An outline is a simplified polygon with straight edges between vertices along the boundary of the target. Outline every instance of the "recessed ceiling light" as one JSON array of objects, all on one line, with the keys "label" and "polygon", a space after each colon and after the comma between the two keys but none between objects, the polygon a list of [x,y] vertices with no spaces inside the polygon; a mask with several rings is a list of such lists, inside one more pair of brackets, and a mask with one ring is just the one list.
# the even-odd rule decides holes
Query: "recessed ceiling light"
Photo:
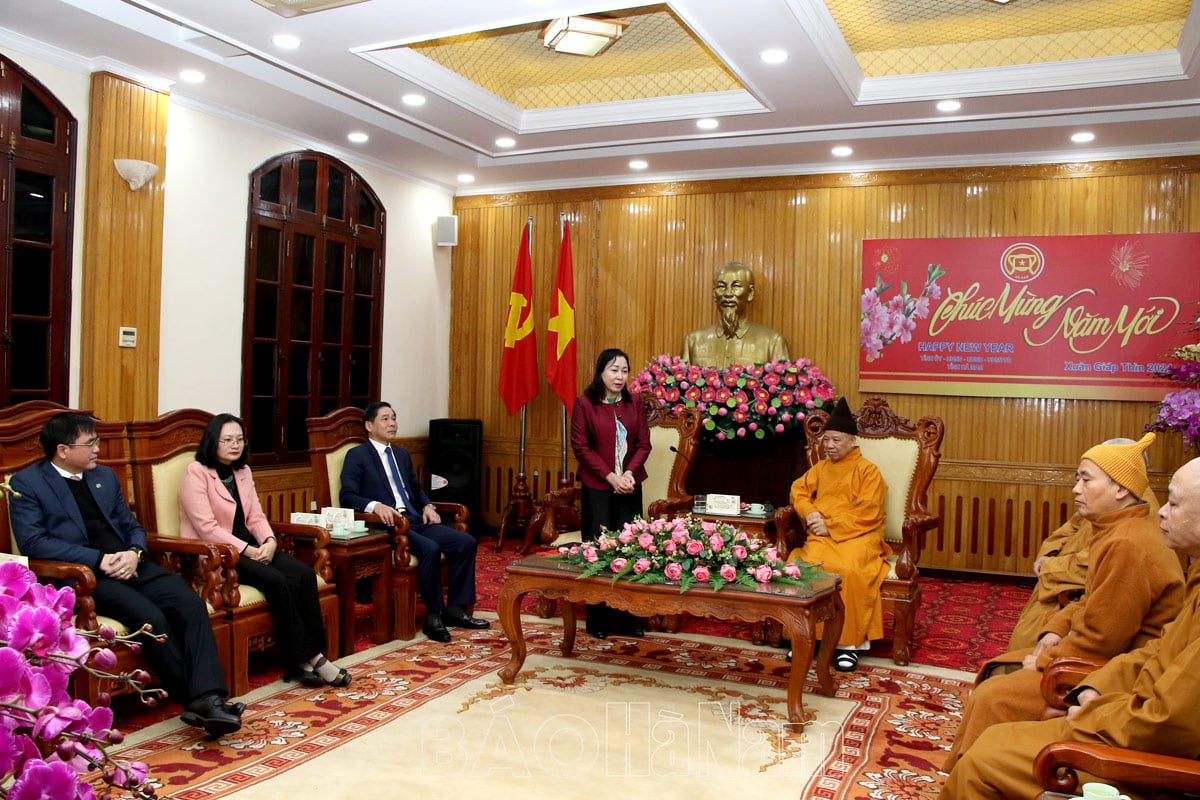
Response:
[{"label": "recessed ceiling light", "polygon": [[788,53],[781,49],[769,49],[760,52],[760,58],[764,63],[771,64],[777,64],[784,63],[788,58]]},{"label": "recessed ceiling light", "polygon": [[950,113],[955,112],[961,109],[961,103],[956,100],[944,100],[937,103],[936,106],[937,110],[944,113]]},{"label": "recessed ceiling light", "polygon": [[473,183],[475,180],[475,176],[472,174],[465,173],[457,175],[458,182],[463,183]]},{"label": "recessed ceiling light", "polygon": [[629,168],[635,170],[643,170],[648,167],[648,163],[645,160],[637,159],[629,162]]},{"label": "recessed ceiling light", "polygon": [[278,48],[286,50],[294,50],[299,48],[303,42],[297,37],[290,34],[277,34],[272,37],[272,43]]},{"label": "recessed ceiling light", "polygon": [[193,69],[184,69],[179,74],[180,79],[185,82],[194,84],[198,84],[205,81],[205,76],[203,72]]},{"label": "recessed ceiling light", "polygon": [[835,146],[831,151],[832,155],[836,157],[848,157],[854,152],[849,146]]},{"label": "recessed ceiling light", "polygon": [[496,139],[495,143],[498,147],[505,148],[510,148],[516,145],[516,141],[511,137],[501,137]]},{"label": "recessed ceiling light", "polygon": [[1083,131],[1072,134],[1070,138],[1072,142],[1079,144],[1088,143],[1092,142],[1095,138],[1095,134],[1091,132]]},{"label": "recessed ceiling light", "polygon": [[365,143],[370,139],[367,133],[355,131],[348,134],[347,139],[354,143]]},{"label": "recessed ceiling light", "polygon": [[414,93],[410,93],[402,96],[401,100],[406,105],[415,107],[424,105],[426,102],[426,98],[422,95]]},{"label": "recessed ceiling light", "polygon": [[711,118],[697,119],[696,125],[699,129],[706,130],[711,130],[716,129],[719,125],[718,120]]}]

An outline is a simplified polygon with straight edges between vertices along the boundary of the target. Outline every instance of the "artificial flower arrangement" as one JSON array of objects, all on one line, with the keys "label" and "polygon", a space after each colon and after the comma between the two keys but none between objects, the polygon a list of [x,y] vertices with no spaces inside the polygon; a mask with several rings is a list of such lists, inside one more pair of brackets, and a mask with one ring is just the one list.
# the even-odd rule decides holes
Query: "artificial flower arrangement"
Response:
[{"label": "artificial flower arrangement", "polygon": [[633,393],[650,393],[665,407],[677,414],[685,407],[695,407],[702,413],[702,436],[719,441],[748,437],[761,439],[770,434],[780,434],[800,424],[809,410],[821,408],[834,401],[834,387],[822,371],[805,358],[796,361],[776,360],[764,364],[734,365],[725,368],[699,366],[668,355],[659,355],[637,374],[629,387]]},{"label": "artificial flower arrangement", "polygon": [[[1185,443],[1196,451],[1200,451],[1200,342],[1179,347],[1171,355],[1180,362],[1168,365],[1167,369],[1156,374],[1168,378],[1185,387],[1167,394],[1160,403],[1156,419],[1145,427],[1148,431],[1176,431],[1181,434]],[[1200,331],[1200,317],[1194,325]]]},{"label": "artificial flower arrangement", "polygon": [[818,572],[815,566],[804,562],[785,562],[773,547],[725,522],[710,522],[688,515],[671,519],[646,520],[638,517],[615,534],[603,529],[597,541],[560,546],[559,557],[566,562],[583,568],[580,578],[612,573],[613,580],[626,579],[632,582],[657,584],[678,581],[681,593],[697,585],[706,585],[715,592],[730,583],[753,588],[763,584],[776,583],[803,586]]},{"label": "artificial flower arrangement", "polygon": [[75,631],[71,617],[75,603],[75,590],[40,584],[32,570],[17,561],[0,562],[0,794],[10,800],[96,800],[95,788],[88,778],[148,800],[154,797],[154,788],[147,783],[147,764],[121,761],[109,757],[106,747],[122,742],[123,736],[114,726],[108,695],[102,695],[95,708],[67,694],[72,674],[82,667],[97,676],[130,683],[148,704],[155,703],[160,691],[142,689],[150,677],[141,670],[131,675],[109,673],[117,659],[108,646],[119,641],[135,649],[138,645],[106,628],[99,633],[100,645]]},{"label": "artificial flower arrangement", "polygon": [[925,318],[930,314],[930,301],[941,298],[941,287],[936,282],[947,273],[937,264],[929,264],[924,287],[917,297],[910,296],[907,281],[902,281],[898,293],[885,302],[882,296],[893,287],[883,282],[882,275],[877,271],[875,285],[864,290],[861,300],[860,346],[868,362],[880,357],[884,347],[896,341],[903,343],[910,341],[917,320]]}]

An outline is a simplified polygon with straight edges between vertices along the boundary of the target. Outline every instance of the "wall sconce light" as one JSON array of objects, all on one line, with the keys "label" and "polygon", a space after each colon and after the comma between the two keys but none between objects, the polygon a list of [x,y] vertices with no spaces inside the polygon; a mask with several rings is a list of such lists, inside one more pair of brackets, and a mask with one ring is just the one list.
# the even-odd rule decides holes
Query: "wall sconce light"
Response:
[{"label": "wall sconce light", "polygon": [[628,24],[626,20],[579,16],[570,16],[552,20],[541,33],[545,46],[558,52],[586,56],[595,56],[601,53],[614,43],[623,33]]},{"label": "wall sconce light", "polygon": [[114,165],[121,178],[127,181],[132,191],[137,191],[156,175],[159,169],[157,165],[147,161],[132,159],[114,159]]}]

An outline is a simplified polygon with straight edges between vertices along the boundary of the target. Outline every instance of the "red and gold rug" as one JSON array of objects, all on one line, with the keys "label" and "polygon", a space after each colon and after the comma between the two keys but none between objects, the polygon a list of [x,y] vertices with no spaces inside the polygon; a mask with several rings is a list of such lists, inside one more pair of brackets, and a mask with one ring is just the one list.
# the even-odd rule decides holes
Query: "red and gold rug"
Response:
[{"label": "red and gold rug", "polygon": [[246,800],[271,797],[365,798],[415,792],[414,796],[486,796],[491,800],[537,796],[593,800],[597,793],[652,791],[659,799],[712,796],[715,787],[757,798],[914,798],[935,796],[943,778],[937,772],[959,718],[971,675],[935,667],[900,668],[877,658],[864,659],[857,673],[837,675],[837,696],[821,698],[811,675],[805,706],[816,717],[802,732],[787,723],[784,706],[788,668],[779,651],[734,640],[652,634],[642,639],[577,637],[575,658],[563,659],[558,650],[560,628],[550,622],[526,618],[529,657],[517,683],[506,687],[496,674],[510,654],[498,629],[457,636],[448,646],[419,639],[387,644],[345,659],[356,679],[346,690],[316,690],[277,682],[253,692],[241,732],[216,742],[205,742],[201,733],[169,720],[130,737],[117,755],[149,763],[161,796],[189,800],[230,797]]}]

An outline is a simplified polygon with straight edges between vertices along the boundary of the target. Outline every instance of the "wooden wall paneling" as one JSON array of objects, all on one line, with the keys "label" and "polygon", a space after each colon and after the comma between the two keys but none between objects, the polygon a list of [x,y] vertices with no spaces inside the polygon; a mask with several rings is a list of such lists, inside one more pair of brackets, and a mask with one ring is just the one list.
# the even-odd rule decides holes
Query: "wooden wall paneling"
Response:
[{"label": "wooden wall paneling", "polygon": [[[500,337],[517,245],[525,216],[535,215],[534,275],[540,365],[549,291],[557,253],[557,214],[562,209],[572,214],[580,386],[589,379],[596,350],[613,344],[628,350],[636,368],[653,355],[677,352],[684,334],[716,319],[709,286],[713,267],[728,260],[742,260],[755,267],[759,285],[752,318],[786,333],[794,357],[808,357],[828,374],[838,391],[857,404],[860,258],[864,238],[1048,235],[1200,231],[1200,157],[1087,164],[793,177],[586,189],[455,200],[464,236],[454,253],[452,341],[470,338],[472,329],[483,331],[479,341],[454,350],[449,414],[483,419],[490,514],[503,507],[507,476],[514,468],[518,420],[507,417],[497,394]],[[952,460],[970,467],[952,481],[940,475],[934,489],[950,514],[927,546],[924,564],[1026,574],[1039,542],[1071,507],[1070,480],[1081,452],[1098,441],[1118,435],[1137,437],[1153,416],[1155,404],[1037,398],[992,398],[888,394],[888,402],[906,417],[940,414],[947,424],[943,466]],[[559,407],[542,380],[541,394],[529,405],[529,451],[557,450]],[[1149,453],[1156,486],[1188,457],[1177,436],[1162,436]],[[1050,466],[1068,477],[1049,485],[1025,474],[997,481],[971,475],[1007,470],[1025,461]]]},{"label": "wooden wall paneling", "polygon": [[[80,406],[92,408],[101,417],[111,419],[151,418],[157,415],[158,373],[165,151],[168,96],[105,72],[92,75],[87,158],[80,381]],[[139,191],[133,192],[112,166],[115,158],[141,159],[159,165],[159,174]],[[124,326],[137,328],[137,347],[118,348],[118,328]]]}]

